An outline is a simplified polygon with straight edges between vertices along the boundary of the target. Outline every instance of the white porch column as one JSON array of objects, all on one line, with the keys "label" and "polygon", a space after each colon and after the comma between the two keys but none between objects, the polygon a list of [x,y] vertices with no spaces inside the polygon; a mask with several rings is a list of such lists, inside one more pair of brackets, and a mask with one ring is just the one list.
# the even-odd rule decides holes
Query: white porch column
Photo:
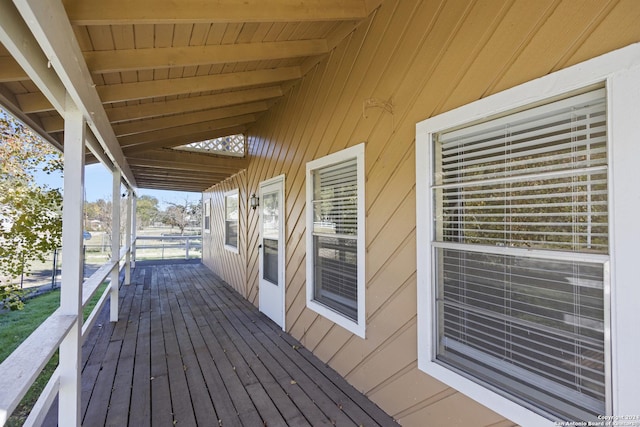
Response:
[{"label": "white porch column", "polygon": [[136,256],[136,250],[137,228],[137,197],[134,192],[132,200],[132,223],[131,227],[132,233],[132,240],[131,253],[132,257],[131,262],[131,268],[135,268]]},{"label": "white porch column", "polygon": [[[121,177],[120,171],[116,168],[113,172],[112,211],[112,222],[111,229],[112,239],[111,243],[112,261],[118,261],[120,253],[120,199]],[[114,322],[118,322],[119,284],[119,267],[116,265],[111,274],[111,278],[110,313],[110,321]]]},{"label": "white porch column", "polygon": [[83,241],[83,214],[85,135],[85,121],[82,114],[67,94],[66,99],[64,133],[64,185],[62,246],[63,248],[62,275],[60,306],[63,313],[77,316],[77,320],[67,336],[60,345],[60,357],[59,426],[80,426],[81,420],[80,406],[81,388],[81,350],[83,259],[82,253]]},{"label": "white porch column", "polygon": [[125,285],[129,285],[131,282],[131,253],[132,231],[132,200],[134,196],[132,190],[129,190],[127,194],[127,216],[125,226],[125,247],[130,249],[126,252],[125,269]]}]

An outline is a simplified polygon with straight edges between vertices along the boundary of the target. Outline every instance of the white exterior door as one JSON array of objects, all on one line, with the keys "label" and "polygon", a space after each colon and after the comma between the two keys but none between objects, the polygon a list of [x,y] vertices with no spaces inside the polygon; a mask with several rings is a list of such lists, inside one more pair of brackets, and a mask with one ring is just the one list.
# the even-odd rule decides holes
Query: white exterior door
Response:
[{"label": "white exterior door", "polygon": [[260,226],[259,247],[259,309],[280,326],[284,331],[285,325],[285,314],[284,251],[285,247],[284,240],[284,175],[282,175],[260,183],[259,198],[259,222]]}]

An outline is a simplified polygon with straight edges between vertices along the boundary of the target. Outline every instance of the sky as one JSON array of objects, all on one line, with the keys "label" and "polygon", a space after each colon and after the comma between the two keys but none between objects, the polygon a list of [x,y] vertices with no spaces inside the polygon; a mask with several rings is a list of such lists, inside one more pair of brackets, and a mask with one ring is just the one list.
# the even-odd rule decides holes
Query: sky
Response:
[{"label": "sky", "polygon": [[[112,195],[112,177],[111,172],[99,163],[85,166],[85,200],[88,202],[94,202],[99,199],[110,200]],[[183,204],[186,198],[190,202],[201,200],[201,193],[140,189],[136,189],[137,196],[148,195],[158,198],[160,209],[164,210],[167,206],[167,202]],[[64,184],[61,173],[48,174],[41,172],[36,172],[35,175],[36,182],[41,185],[45,184],[51,188],[62,188]],[[0,116],[8,113],[0,105]]]},{"label": "sky", "polygon": [[[88,202],[94,202],[99,199],[111,200],[112,190],[112,174],[101,163],[88,165],[85,168],[85,200]],[[139,197],[143,195],[155,196],[158,200],[160,209],[165,209],[167,206],[167,202],[174,203],[183,203],[187,199],[192,202],[201,199],[201,193],[142,189],[137,189],[136,193]],[[36,173],[36,180],[38,184],[45,184],[52,188],[62,188],[63,184],[63,180],[60,173],[48,175],[45,173]]]}]

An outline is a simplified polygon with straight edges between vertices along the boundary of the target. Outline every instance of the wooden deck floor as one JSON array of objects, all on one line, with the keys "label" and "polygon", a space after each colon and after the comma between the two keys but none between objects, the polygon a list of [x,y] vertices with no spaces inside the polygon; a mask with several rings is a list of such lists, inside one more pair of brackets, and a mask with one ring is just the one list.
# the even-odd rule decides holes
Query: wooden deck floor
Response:
[{"label": "wooden deck floor", "polygon": [[138,264],[133,273],[131,285],[121,287],[120,321],[109,323],[106,310],[83,346],[82,398],[83,426],[251,426],[384,426],[397,425],[390,417],[279,328],[201,264],[151,265]]}]

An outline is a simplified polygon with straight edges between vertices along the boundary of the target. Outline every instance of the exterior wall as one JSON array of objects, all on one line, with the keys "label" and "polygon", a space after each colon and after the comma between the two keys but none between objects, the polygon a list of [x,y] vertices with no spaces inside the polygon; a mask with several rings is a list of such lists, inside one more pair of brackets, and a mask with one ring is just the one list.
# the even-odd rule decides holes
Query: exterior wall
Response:
[{"label": "exterior wall", "polygon": [[[206,242],[205,263],[234,286],[241,288],[242,256],[246,256],[246,297],[258,306],[258,215],[245,209],[249,195],[258,191],[260,181],[282,174],[286,174],[286,329],[400,422],[408,426],[510,426],[514,424],[417,370],[416,289],[416,259],[415,124],[421,120],[483,97],[640,40],[640,4],[633,0],[616,2],[586,1],[447,1],[389,0],[321,62],[249,131],[250,164],[247,170],[233,179],[240,182],[240,201],[246,215],[246,255],[233,257],[221,250],[217,232]],[[366,340],[360,339],[305,307],[305,163],[361,142],[366,141]],[[221,217],[220,194],[232,188],[227,181],[204,195],[213,197],[212,224],[217,229]],[[385,101],[392,105],[391,111],[382,107]]]},{"label": "exterior wall", "polygon": [[[204,203],[212,203],[211,214],[211,233],[203,233],[203,263],[241,294],[246,297],[247,293],[246,266],[246,216],[247,208],[246,185],[246,172],[241,172],[226,180],[203,194]],[[239,201],[238,248],[238,253],[226,249],[224,243],[225,216],[224,207],[224,193],[238,188]]]}]

